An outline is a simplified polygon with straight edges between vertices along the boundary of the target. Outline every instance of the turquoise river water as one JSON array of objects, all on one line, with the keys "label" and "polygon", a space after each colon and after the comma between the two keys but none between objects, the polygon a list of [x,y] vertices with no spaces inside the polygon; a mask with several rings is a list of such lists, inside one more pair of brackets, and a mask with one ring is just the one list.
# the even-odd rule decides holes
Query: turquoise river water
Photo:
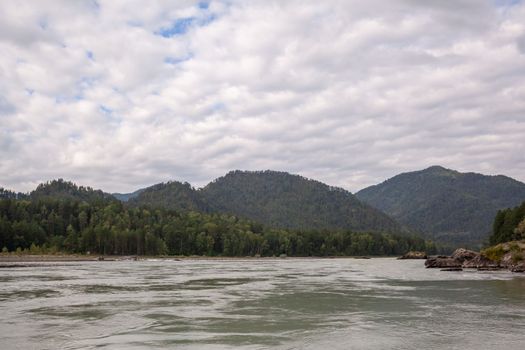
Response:
[{"label": "turquoise river water", "polygon": [[422,260],[404,261],[387,258],[365,260],[353,259],[287,259],[175,260],[157,260],[110,262],[41,263],[33,267],[0,268],[0,349],[349,349],[525,349],[525,276],[508,272],[449,272],[425,269]]}]

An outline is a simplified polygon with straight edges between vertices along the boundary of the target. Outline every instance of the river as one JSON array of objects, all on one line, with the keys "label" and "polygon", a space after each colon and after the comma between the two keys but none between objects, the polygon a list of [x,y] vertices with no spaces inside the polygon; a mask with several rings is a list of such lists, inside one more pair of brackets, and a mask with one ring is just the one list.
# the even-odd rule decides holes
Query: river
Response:
[{"label": "river", "polygon": [[43,263],[34,267],[0,268],[0,349],[324,349],[525,349],[525,276],[508,272],[447,272],[424,268],[422,260],[403,261],[387,258],[365,260],[353,259],[287,259],[161,260],[106,262]]}]

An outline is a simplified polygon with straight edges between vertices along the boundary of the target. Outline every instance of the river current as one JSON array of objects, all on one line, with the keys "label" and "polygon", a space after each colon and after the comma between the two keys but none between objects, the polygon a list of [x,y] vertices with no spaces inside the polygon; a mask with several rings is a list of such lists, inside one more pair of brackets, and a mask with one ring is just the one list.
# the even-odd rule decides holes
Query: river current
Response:
[{"label": "river current", "polygon": [[0,349],[295,349],[525,349],[525,276],[508,272],[448,272],[424,268],[422,260],[406,261],[384,258],[366,260],[352,259],[287,259],[161,260],[108,262],[41,263],[33,267],[0,268]]}]

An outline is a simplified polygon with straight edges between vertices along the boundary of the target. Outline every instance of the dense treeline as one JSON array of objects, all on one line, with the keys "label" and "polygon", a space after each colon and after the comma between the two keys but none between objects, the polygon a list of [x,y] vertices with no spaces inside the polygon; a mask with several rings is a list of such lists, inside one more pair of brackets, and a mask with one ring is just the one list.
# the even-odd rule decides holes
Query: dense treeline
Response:
[{"label": "dense treeline", "polygon": [[519,206],[498,211],[493,224],[493,232],[490,238],[490,244],[493,245],[510,241],[525,239],[525,201]]},{"label": "dense treeline", "polygon": [[205,214],[194,212],[178,212],[162,209],[150,209],[146,207],[127,207],[119,201],[96,200],[92,203],[65,198],[59,199],[44,196],[31,200],[0,199],[0,247],[5,251],[27,250],[37,253],[61,252],[130,255],[155,255],[159,254],[225,256],[270,256],[284,254],[291,256],[364,255],[398,255],[410,250],[425,250],[430,254],[437,250],[433,244],[420,238],[394,235],[344,231],[300,231],[268,229],[259,224],[224,214]]},{"label": "dense treeline", "polygon": [[30,197],[26,194],[9,190],[2,187],[0,187],[0,199],[26,199]]}]

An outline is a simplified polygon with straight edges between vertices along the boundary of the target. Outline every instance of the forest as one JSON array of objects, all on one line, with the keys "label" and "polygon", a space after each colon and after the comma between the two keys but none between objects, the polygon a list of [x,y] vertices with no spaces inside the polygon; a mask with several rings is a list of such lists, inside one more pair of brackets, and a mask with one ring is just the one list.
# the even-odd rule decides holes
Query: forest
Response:
[{"label": "forest", "polygon": [[0,247],[4,253],[9,252],[44,254],[57,253],[103,254],[114,255],[185,255],[228,256],[278,256],[284,253],[288,256],[389,255],[399,255],[411,250],[423,250],[433,254],[437,247],[431,242],[418,237],[385,233],[354,232],[347,230],[297,230],[269,228],[255,222],[226,214],[209,214],[192,211],[184,212],[144,206],[140,207],[130,206],[87,188],[75,188],[89,197],[90,201],[77,199],[67,190],[57,197],[48,195],[41,189],[19,200],[8,194],[0,200]]},{"label": "forest", "polygon": [[494,245],[510,241],[525,239],[525,201],[521,205],[511,208],[499,210],[494,220],[493,227],[493,232],[489,239],[491,245]]}]

